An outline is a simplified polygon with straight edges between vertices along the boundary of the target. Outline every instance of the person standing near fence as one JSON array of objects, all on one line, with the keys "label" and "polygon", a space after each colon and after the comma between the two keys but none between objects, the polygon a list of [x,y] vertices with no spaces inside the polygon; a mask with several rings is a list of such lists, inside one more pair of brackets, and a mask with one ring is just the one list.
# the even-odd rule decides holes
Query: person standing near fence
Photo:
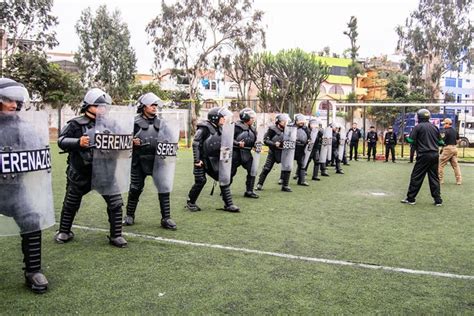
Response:
[{"label": "person standing near fence", "polygon": [[377,133],[374,126],[370,126],[370,130],[367,134],[367,139],[366,137],[368,149],[367,158],[367,160],[370,161],[370,157],[372,153],[374,163],[376,160],[376,155],[377,137],[378,139]]},{"label": "person standing near fence", "polygon": [[435,206],[442,206],[442,200],[440,191],[440,187],[438,171],[439,157],[439,146],[444,144],[439,131],[437,127],[429,122],[430,112],[426,109],[420,109],[417,113],[419,123],[412,131],[409,137],[407,137],[407,142],[414,145],[416,150],[417,158],[410,178],[410,182],[406,198],[400,201],[404,204],[416,205],[416,197],[421,187],[426,174],[428,174],[429,183],[431,194],[434,199]]},{"label": "person standing near fence", "polygon": [[357,128],[357,123],[352,123],[352,128],[348,131],[347,135],[347,139],[350,145],[349,161],[350,160],[351,162],[353,155],[353,150],[354,152],[354,160],[358,162],[358,146],[359,140],[362,136],[360,129]]},{"label": "person standing near fence", "polygon": [[385,147],[385,162],[388,162],[389,154],[391,153],[392,162],[395,163],[395,147],[397,143],[397,137],[395,133],[393,131],[393,127],[389,126],[388,130],[385,135],[384,139]]},{"label": "person standing near fence", "polygon": [[444,138],[443,138],[445,145],[443,149],[440,157],[439,166],[439,179],[441,184],[445,183],[444,182],[444,169],[448,162],[450,163],[454,171],[455,176],[457,185],[462,185],[462,180],[461,171],[459,166],[457,157],[458,155],[457,145],[459,141],[459,135],[456,131],[452,126],[452,120],[448,118],[443,120],[444,126]]}]

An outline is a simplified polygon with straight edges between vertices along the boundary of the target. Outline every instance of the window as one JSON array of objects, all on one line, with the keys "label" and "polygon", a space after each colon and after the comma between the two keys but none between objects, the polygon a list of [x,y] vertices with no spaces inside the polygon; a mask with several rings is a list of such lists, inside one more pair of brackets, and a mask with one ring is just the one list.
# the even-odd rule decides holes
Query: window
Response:
[{"label": "window", "polygon": [[468,95],[467,93],[465,96],[465,99],[469,99],[470,97],[469,93]]},{"label": "window", "polygon": [[211,84],[211,88],[209,89],[213,90],[217,90],[217,85],[215,81],[212,81]]},{"label": "window", "polygon": [[341,86],[339,85],[334,85],[336,86],[332,86],[329,91],[329,94],[333,94],[344,95],[344,92]]},{"label": "window", "polygon": [[462,79],[458,79],[458,87],[461,88],[462,88]]},{"label": "window", "polygon": [[462,95],[460,94],[458,94],[456,100],[457,103],[461,103],[462,99]]},{"label": "window", "polygon": [[320,93],[325,94],[326,94],[326,89],[322,84],[320,87]]},{"label": "window", "polygon": [[229,92],[239,92],[239,86],[237,85],[232,85],[231,87],[230,85]]},{"label": "window", "polygon": [[330,71],[332,75],[345,76],[347,76],[347,67],[333,66],[332,66]]},{"label": "window", "polygon": [[470,79],[466,79],[466,83],[470,83]]},{"label": "window", "polygon": [[445,86],[448,87],[456,87],[456,78],[452,78],[448,77],[445,80]]}]

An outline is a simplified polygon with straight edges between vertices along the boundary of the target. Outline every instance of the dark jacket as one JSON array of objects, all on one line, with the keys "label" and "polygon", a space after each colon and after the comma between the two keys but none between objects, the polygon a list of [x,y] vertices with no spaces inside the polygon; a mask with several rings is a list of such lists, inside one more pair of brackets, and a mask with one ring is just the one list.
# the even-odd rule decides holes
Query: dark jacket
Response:
[{"label": "dark jacket", "polygon": [[397,137],[395,133],[393,132],[388,132],[385,134],[384,141],[385,145],[396,145],[397,143]]},{"label": "dark jacket", "polygon": [[377,132],[373,131],[369,131],[367,134],[367,138],[366,138],[368,142],[368,144],[373,145],[375,145],[377,142],[378,137]]},{"label": "dark jacket", "polygon": [[80,138],[84,135],[89,135],[91,142],[94,135],[95,120],[92,120],[86,116],[82,115],[67,122],[67,125],[62,129],[58,139],[58,147],[69,153],[67,161],[70,168],[71,168],[83,175],[92,175],[92,148],[84,148],[79,145]]},{"label": "dark jacket", "polygon": [[439,145],[440,139],[441,141],[441,136],[438,128],[434,125],[429,122],[421,122],[411,131],[410,138],[413,142],[416,151],[418,155],[425,153],[434,152],[438,153]]},{"label": "dark jacket", "polygon": [[[351,128],[347,133],[347,139],[352,143],[358,143],[359,140],[362,136],[360,129],[356,128],[355,130]],[[349,135],[351,135],[350,139],[349,136]]]}]

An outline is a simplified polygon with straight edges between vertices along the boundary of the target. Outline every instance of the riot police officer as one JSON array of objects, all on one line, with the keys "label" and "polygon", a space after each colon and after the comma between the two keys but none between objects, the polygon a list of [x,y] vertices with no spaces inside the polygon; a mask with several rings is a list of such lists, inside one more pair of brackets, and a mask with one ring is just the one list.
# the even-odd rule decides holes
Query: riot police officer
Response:
[{"label": "riot police officer", "polygon": [[336,173],[339,174],[344,174],[344,173],[341,167],[341,161],[339,157],[339,150],[340,150],[339,146],[341,142],[341,136],[340,134],[341,128],[338,124],[334,123],[332,123],[333,134],[332,139],[332,158],[334,158],[335,164]]},{"label": "riot police officer", "polygon": [[[62,130],[58,139],[58,146],[68,153],[68,164],[66,173],[67,177],[67,181],[66,192],[61,213],[59,230],[56,234],[54,238],[57,243],[65,243],[70,241],[74,238],[74,234],[71,230],[74,219],[81,203],[82,197],[91,190],[93,157],[91,145],[92,140],[90,136],[96,125],[96,117],[99,106],[106,106],[111,105],[112,100],[108,94],[97,88],[93,88],[88,91],[84,97],[81,109],[82,116],[71,119]],[[120,194],[114,194],[112,195],[102,195],[107,205],[108,218],[110,225],[110,230],[109,243],[114,246],[121,248],[127,246],[127,242],[122,235],[122,210],[123,202]]]},{"label": "riot police officer", "polygon": [[431,113],[426,109],[420,109],[417,113],[418,121],[418,125],[415,126],[407,140],[409,143],[414,145],[416,151],[417,157],[410,179],[410,182],[406,198],[400,202],[412,205],[416,204],[416,197],[427,173],[428,175],[430,190],[436,206],[441,206],[442,202],[438,170],[439,158],[439,146],[444,144],[438,128],[429,122]]},{"label": "riot police officer", "polygon": [[296,146],[295,151],[295,155],[294,159],[296,160],[297,164],[297,170],[295,175],[298,179],[297,185],[308,186],[309,184],[305,181],[306,173],[306,169],[304,164],[305,152],[305,148],[309,141],[310,137],[310,133],[309,129],[306,125],[306,117],[302,114],[296,114],[295,117],[295,124],[297,127]]},{"label": "riot police officer", "polygon": [[[207,181],[206,177],[206,173],[216,181],[219,181],[219,172],[225,170],[219,170],[219,165],[221,145],[222,128],[226,121],[226,116],[232,116],[231,112],[225,108],[221,107],[214,107],[208,111],[208,120],[198,123],[196,133],[192,144],[193,150],[194,166],[193,173],[195,178],[195,182],[190,191],[189,191],[186,208],[193,212],[201,210],[196,202],[203,188]],[[240,212],[239,207],[233,204],[232,197],[229,185],[220,185],[223,200],[225,204],[223,210],[230,212]]]},{"label": "riot police officer", "polygon": [[321,170],[321,176],[329,176],[328,172],[327,174],[326,164],[320,162],[320,153],[322,145],[323,131],[321,124],[315,119],[310,119],[308,125],[311,130],[311,126],[316,123],[319,123],[319,128],[315,142],[312,149],[310,158],[307,165],[305,169],[307,170],[312,159],[314,165],[313,166],[313,171],[312,180],[316,181],[320,181],[319,174],[319,170]]},{"label": "riot police officer", "polygon": [[281,157],[283,145],[283,133],[286,125],[288,124],[289,118],[288,114],[282,113],[277,115],[275,120],[275,124],[270,126],[264,136],[264,144],[268,146],[269,150],[265,164],[259,178],[256,189],[259,190],[263,190],[263,185],[268,175],[272,169],[274,164],[281,162]]},{"label": "riot police officer", "polygon": [[[138,115],[135,117],[134,126],[134,147],[132,159],[131,180],[126,209],[126,214],[124,221],[124,225],[134,225],[135,213],[144,186],[146,177],[149,175],[153,176],[157,146],[158,134],[160,130],[160,120],[157,116],[157,107],[163,105],[161,99],[153,93],[150,92],[143,95],[138,99],[137,110]],[[177,225],[171,218],[170,214],[171,210],[170,205],[170,192],[159,192],[158,195],[162,217],[161,224],[162,228],[174,230],[177,229]],[[165,175],[157,175],[162,178]]]},{"label": "riot police officer", "polygon": [[260,197],[254,192],[255,176],[251,176],[251,171],[253,159],[251,151],[255,144],[257,136],[257,133],[253,125],[256,118],[256,112],[249,108],[245,108],[239,112],[240,120],[235,124],[233,153],[232,164],[232,179],[237,172],[237,167],[242,166],[247,171],[246,184],[246,190],[243,197],[254,198]]},{"label": "riot police officer", "polygon": [[[48,282],[41,269],[42,234],[41,230],[54,225],[54,209],[52,201],[52,194],[50,170],[50,162],[47,170],[30,168],[30,162],[24,173],[18,173],[13,166],[13,156],[17,157],[21,154],[36,152],[40,146],[44,146],[43,153],[49,155],[47,117],[45,116],[41,127],[44,137],[39,136],[31,127],[36,123],[34,115],[29,122],[18,112],[29,99],[28,92],[23,85],[13,80],[5,78],[0,78],[0,152],[2,156],[2,163],[0,167],[0,214],[5,219],[11,218],[14,220],[0,220],[0,236],[20,232],[24,266],[24,274],[26,285],[35,293],[43,293],[47,291]],[[35,181],[33,186],[28,186],[26,181]],[[26,112],[31,115],[39,112]],[[29,189],[25,190],[26,185]]]}]

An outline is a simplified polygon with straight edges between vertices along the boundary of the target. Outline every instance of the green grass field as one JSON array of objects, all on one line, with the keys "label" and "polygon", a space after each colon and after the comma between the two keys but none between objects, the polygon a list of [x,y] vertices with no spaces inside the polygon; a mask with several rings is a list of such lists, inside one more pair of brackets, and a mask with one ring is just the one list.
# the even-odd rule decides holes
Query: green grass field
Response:
[{"label": "green grass field", "polygon": [[[70,244],[58,245],[52,242],[55,227],[43,232],[43,269],[50,283],[49,292],[41,296],[30,293],[23,285],[20,237],[0,237],[0,314],[252,314],[402,314],[474,314],[474,280],[411,274],[282,258],[261,254],[180,244],[128,236],[129,248],[119,249],[109,246],[105,232],[74,228],[76,237]],[[464,184],[456,187],[452,170],[447,168],[446,183],[442,186],[443,206],[439,208],[433,206],[426,179],[415,206],[402,205],[399,200],[405,197],[412,164],[356,161],[345,168],[346,175],[337,175],[332,168],[329,177],[308,187],[299,187],[292,181],[293,193],[283,193],[277,183],[279,173],[275,169],[269,176],[259,200],[243,199],[244,173],[240,171],[232,187],[235,203],[241,207],[242,213],[232,214],[218,210],[223,204],[218,192],[209,196],[213,181],[209,180],[198,201],[203,211],[192,214],[184,209],[187,193],[193,182],[191,152],[183,149],[180,153],[172,199],[172,216],[179,226],[175,232],[161,229],[157,197],[152,183],[149,179],[137,211],[135,226],[125,228],[126,232],[201,243],[205,243],[302,256],[474,276],[474,186],[474,165],[461,165]],[[74,224],[97,228],[108,228],[105,202],[94,192],[84,198]],[[54,145],[53,170],[56,217],[58,221],[65,188],[65,155],[58,155]]]}]

